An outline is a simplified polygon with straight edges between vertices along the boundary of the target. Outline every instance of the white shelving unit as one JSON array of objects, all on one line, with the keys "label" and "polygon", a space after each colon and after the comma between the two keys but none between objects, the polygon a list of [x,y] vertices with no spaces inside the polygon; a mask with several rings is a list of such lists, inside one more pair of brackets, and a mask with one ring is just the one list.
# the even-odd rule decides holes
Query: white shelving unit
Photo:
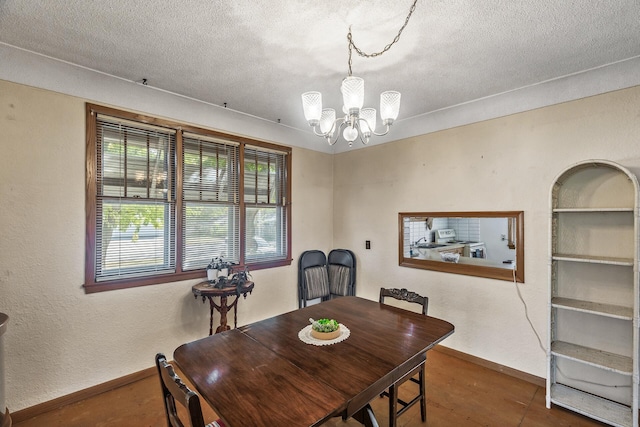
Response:
[{"label": "white shelving unit", "polygon": [[571,166],[561,173],[554,182],[551,192],[550,251],[550,281],[548,363],[546,403],[549,409],[553,403],[608,424],[621,427],[638,426],[639,354],[639,277],[638,273],[639,239],[638,181],[635,175],[621,165],[605,160],[589,160]]}]

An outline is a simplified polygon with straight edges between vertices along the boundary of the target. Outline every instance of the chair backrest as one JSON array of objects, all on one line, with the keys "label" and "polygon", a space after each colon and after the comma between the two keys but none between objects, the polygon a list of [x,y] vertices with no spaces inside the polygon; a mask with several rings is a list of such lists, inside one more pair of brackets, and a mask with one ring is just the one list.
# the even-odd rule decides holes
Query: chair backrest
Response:
[{"label": "chair backrest", "polygon": [[[162,353],[158,353],[155,358],[161,383],[163,398],[168,426],[171,427],[205,427],[202,411],[198,395],[187,387],[175,372],[172,365],[167,362],[166,358]],[[183,405],[187,410],[189,418],[189,424],[186,424],[181,421],[176,410],[176,401]]]},{"label": "chair backrest", "polygon": [[380,291],[379,302],[384,304],[385,297],[391,297],[397,300],[406,301],[410,303],[414,303],[418,304],[422,306],[422,314],[427,316],[428,306],[428,297],[425,297],[404,288],[400,289],[394,288],[381,288]]},{"label": "chair backrest", "polygon": [[330,298],[330,293],[328,276],[326,264],[327,262],[326,255],[321,250],[310,250],[302,252],[298,264],[298,285],[299,307],[305,307],[308,300],[319,298],[326,300]]},{"label": "chair backrest", "polygon": [[344,249],[335,249],[330,251],[327,260],[330,290],[331,294],[340,296],[355,295],[356,271],[356,258],[352,251]]}]

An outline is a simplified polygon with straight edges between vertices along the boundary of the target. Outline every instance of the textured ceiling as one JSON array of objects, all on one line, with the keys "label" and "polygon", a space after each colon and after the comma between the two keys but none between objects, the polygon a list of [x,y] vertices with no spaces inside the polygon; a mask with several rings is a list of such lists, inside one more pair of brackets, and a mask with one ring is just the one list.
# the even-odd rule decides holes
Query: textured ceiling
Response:
[{"label": "textured ceiling", "polygon": [[[85,1],[0,0],[0,42],[132,81],[146,79],[150,86],[228,108],[309,132],[302,113],[300,93],[310,90],[322,91],[325,105],[340,109],[340,83],[347,73],[347,32],[351,24],[355,43],[367,53],[379,51],[396,37],[413,0],[326,1],[277,0],[261,1],[139,0]],[[639,56],[640,52],[640,1],[636,0],[419,0],[415,11],[399,42],[382,56],[370,59],[353,56],[353,74],[365,78],[365,105],[377,107],[379,92],[390,89],[402,92],[400,120]]]}]

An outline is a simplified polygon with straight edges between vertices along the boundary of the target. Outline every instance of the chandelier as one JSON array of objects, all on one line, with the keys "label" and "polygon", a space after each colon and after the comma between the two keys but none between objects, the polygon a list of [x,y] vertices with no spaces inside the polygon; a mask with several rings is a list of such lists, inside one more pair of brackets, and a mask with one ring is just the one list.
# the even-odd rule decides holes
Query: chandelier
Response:
[{"label": "chandelier", "polygon": [[364,80],[359,77],[352,76],[352,52],[353,48],[360,56],[369,58],[379,56],[389,50],[399,39],[411,16],[415,9],[417,0],[414,1],[404,23],[391,43],[384,47],[382,51],[370,54],[365,53],[354,44],[350,26],[347,37],[348,41],[348,76],[343,79],[341,86],[343,101],[342,111],[344,115],[336,119],[336,110],[332,108],[322,108],[322,93],[315,91],[306,92],[302,94],[302,101],[305,118],[317,136],[324,137],[330,145],[334,145],[337,141],[341,132],[345,140],[352,146],[353,142],[359,137],[362,143],[366,145],[372,135],[383,136],[389,132],[391,126],[397,118],[399,113],[401,94],[396,91],[385,91],[380,94],[380,116],[384,128],[382,132],[376,132],[377,120],[377,112],[375,108],[363,108],[364,102]]}]

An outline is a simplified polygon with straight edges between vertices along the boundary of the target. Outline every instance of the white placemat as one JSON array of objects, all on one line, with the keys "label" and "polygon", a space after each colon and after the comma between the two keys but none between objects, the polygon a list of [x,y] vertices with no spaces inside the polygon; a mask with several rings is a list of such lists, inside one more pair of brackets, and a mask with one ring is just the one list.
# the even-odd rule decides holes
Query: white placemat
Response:
[{"label": "white placemat", "polygon": [[340,322],[340,335],[334,339],[328,340],[323,340],[315,338],[311,334],[312,325],[308,325],[299,331],[298,335],[300,340],[305,343],[318,346],[331,345],[342,341],[346,339],[350,336],[350,330],[342,324]]}]

